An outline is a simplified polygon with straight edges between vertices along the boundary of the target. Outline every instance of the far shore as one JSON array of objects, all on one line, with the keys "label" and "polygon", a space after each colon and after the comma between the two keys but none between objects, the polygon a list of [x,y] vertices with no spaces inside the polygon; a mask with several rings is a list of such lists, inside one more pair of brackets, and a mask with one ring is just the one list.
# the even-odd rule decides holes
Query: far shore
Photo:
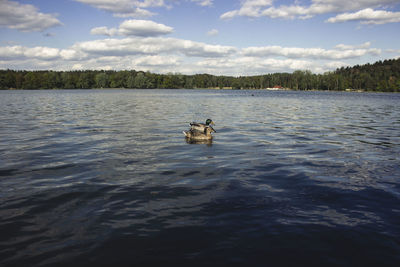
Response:
[{"label": "far shore", "polygon": [[303,90],[299,90],[288,88],[246,88],[240,89],[229,87],[210,87],[206,88],[78,88],[80,89],[72,88],[56,88],[50,89],[46,88],[34,89],[18,89],[16,88],[0,89],[0,91],[31,91],[54,90],[72,90],[70,91],[77,90],[172,90],[230,90],[250,90],[271,91],[299,91],[310,92],[314,91],[319,92],[340,92],[363,93],[398,93],[400,92],[380,91],[375,90],[373,91],[369,90],[357,89],[333,90],[311,89]]}]

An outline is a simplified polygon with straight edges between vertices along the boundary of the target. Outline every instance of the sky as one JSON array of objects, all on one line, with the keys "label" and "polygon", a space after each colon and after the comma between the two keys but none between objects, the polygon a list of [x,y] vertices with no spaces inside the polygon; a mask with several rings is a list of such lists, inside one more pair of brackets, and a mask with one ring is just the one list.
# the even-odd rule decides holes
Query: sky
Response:
[{"label": "sky", "polygon": [[400,54],[400,0],[212,0],[4,0],[0,0],[0,69],[31,70],[139,70],[157,73],[176,73],[189,74],[204,73],[237,76],[309,70],[315,73],[324,73],[342,67],[373,63],[380,60],[398,58]]}]

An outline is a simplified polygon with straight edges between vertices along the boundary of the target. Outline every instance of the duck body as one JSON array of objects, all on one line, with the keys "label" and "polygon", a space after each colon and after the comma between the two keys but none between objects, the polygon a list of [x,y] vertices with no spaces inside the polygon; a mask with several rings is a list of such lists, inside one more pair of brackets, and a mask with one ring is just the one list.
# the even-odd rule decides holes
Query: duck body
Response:
[{"label": "duck body", "polygon": [[206,126],[203,131],[199,131],[194,129],[191,129],[187,131],[183,131],[183,132],[186,137],[187,138],[191,140],[211,140],[213,137],[211,133],[213,132],[217,132],[210,126]]},{"label": "duck body", "polygon": [[[198,123],[194,122],[190,123],[191,129],[189,130],[194,130],[202,132],[204,132],[205,128],[210,126],[211,125],[215,125],[213,121],[211,119],[207,119],[205,124],[203,123]],[[215,133],[215,130],[214,131]]]}]

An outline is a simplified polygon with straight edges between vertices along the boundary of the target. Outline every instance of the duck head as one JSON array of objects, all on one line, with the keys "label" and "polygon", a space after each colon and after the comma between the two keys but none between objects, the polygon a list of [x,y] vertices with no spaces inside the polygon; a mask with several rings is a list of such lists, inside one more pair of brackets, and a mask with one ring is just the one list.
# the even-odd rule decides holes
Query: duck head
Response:
[{"label": "duck head", "polygon": [[207,119],[206,121],[206,125],[215,125],[215,124],[211,119]]}]

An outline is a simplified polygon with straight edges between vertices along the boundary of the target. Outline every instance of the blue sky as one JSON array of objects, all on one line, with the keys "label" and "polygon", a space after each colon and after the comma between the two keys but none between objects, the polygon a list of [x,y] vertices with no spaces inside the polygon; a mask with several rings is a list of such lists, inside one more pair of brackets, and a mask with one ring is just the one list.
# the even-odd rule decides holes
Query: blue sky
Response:
[{"label": "blue sky", "polygon": [[205,73],[220,75],[251,75],[300,70],[309,70],[317,74],[334,70],[338,67],[369,63],[385,59],[400,57],[400,0],[231,0],[23,0],[0,0],[0,69],[53,70],[70,70],[93,69],[115,70],[132,69],[163,73],[173,72],[186,74]]}]

